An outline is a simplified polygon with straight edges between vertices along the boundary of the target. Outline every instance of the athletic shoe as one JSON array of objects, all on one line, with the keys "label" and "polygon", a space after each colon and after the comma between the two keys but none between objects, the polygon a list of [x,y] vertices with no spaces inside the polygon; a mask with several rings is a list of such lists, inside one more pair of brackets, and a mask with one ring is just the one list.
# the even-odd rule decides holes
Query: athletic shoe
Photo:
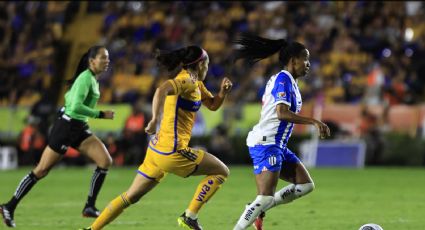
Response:
[{"label": "athletic shoe", "polygon": [[82,228],[78,230],[92,230],[92,228],[90,227],[86,227],[88,228]]},{"label": "athletic shoe", "polygon": [[13,219],[14,217],[14,213],[8,210],[8,208],[3,204],[4,205],[0,205],[0,211],[4,222],[6,226],[13,228],[17,227]]},{"label": "athletic shoe", "polygon": [[202,230],[203,228],[199,225],[198,220],[199,219],[195,219],[195,220],[188,217],[187,218],[184,212],[177,220],[180,227],[181,227],[188,230],[194,229],[195,230]]},{"label": "athletic shoe", "polygon": [[261,212],[259,216],[256,219],[252,225],[253,225],[254,229],[259,230],[263,230],[262,225],[263,227],[263,220],[265,216],[265,212]]},{"label": "athletic shoe", "polygon": [[83,209],[82,213],[83,217],[93,218],[97,218],[100,214],[100,211],[96,208],[93,206],[87,206]]}]

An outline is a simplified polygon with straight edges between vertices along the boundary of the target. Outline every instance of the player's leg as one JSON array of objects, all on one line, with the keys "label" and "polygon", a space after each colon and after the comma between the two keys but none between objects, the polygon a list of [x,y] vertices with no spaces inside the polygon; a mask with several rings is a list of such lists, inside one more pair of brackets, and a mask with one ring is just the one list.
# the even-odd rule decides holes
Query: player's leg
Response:
[{"label": "player's leg", "polygon": [[279,147],[268,146],[266,147],[256,147],[250,148],[250,154],[253,160],[254,166],[254,174],[256,175],[257,197],[245,207],[245,209],[234,228],[234,230],[240,230],[248,228],[263,212],[273,205],[274,200],[273,196],[276,188],[280,173],[283,157],[282,151]]},{"label": "player's leg", "polygon": [[43,152],[41,159],[37,166],[28,174],[21,180],[12,197],[9,202],[0,206],[0,211],[2,215],[4,223],[9,227],[15,227],[14,218],[14,212],[17,206],[20,201],[32,188],[37,182],[39,180],[46,176],[50,170],[63,156],[56,152],[48,146],[47,146]]},{"label": "player's leg", "polygon": [[271,208],[277,205],[284,204],[288,203],[305,195],[313,191],[314,187],[314,183],[308,171],[300,160],[298,158],[288,157],[285,161],[280,176],[280,178],[290,183],[290,184],[281,189],[274,194],[274,205],[268,208]]},{"label": "player's leg", "polygon": [[161,179],[165,177],[165,172],[158,168],[154,160],[156,153],[154,153],[148,148],[145,159],[143,163],[138,169],[138,173],[134,179],[132,184],[128,190],[111,201],[108,205],[102,212],[98,218],[94,221],[91,227],[92,230],[102,229],[106,225],[112,221],[123,212],[123,210],[132,204],[138,202],[141,197],[142,197],[157,185]]},{"label": "player's leg", "polygon": [[[193,154],[197,154],[199,158],[202,157],[202,159],[195,169],[195,171],[189,175],[207,175],[201,181],[198,186],[192,199],[188,207],[185,212],[179,217],[178,221],[181,226],[185,226],[191,229],[202,229],[202,228],[197,221],[198,213],[202,207],[215,193],[221,186],[225,181],[229,175],[229,170],[227,166],[221,161],[216,157],[209,153],[204,152],[200,150],[195,150],[189,149],[186,151],[194,151]],[[183,155],[191,153],[180,153]]]},{"label": "player's leg", "polygon": [[262,230],[263,220],[265,216],[265,211],[278,205],[288,203],[309,193],[314,189],[314,184],[307,170],[298,158],[289,149],[285,149],[284,154],[284,160],[282,169],[280,173],[280,179],[284,180],[290,183],[290,184],[281,189],[274,194],[274,199],[272,205],[268,206],[257,218],[254,224],[255,229]]},{"label": "player's leg", "polygon": [[[203,158],[196,170],[190,175],[207,175],[201,181],[198,186],[190,204],[187,210],[190,214],[196,215],[201,208],[214,194],[221,186],[225,181],[229,175],[229,170],[227,166],[221,161],[216,157],[209,153],[205,153]],[[196,217],[195,215],[191,217]]]},{"label": "player's leg", "polygon": [[256,175],[257,195],[254,201],[251,202],[246,206],[244,211],[240,217],[234,229],[235,230],[240,230],[245,229],[252,225],[258,216],[265,210],[269,207],[273,205],[273,196],[278,180],[279,176],[279,172],[264,171]]},{"label": "player's leg", "polygon": [[103,143],[94,135],[91,135],[83,140],[78,148],[81,152],[85,154],[90,158],[96,163],[97,167],[93,173],[90,186],[88,197],[84,208],[82,214],[86,217],[95,217],[99,216],[99,211],[95,207],[95,203],[108,171],[108,170],[112,163],[112,159]]},{"label": "player's leg", "polygon": [[93,223],[89,229],[95,230],[102,229],[103,227],[111,222],[122,213],[124,209],[135,203],[139,201],[141,197],[142,197],[152,189],[159,183],[155,180],[145,177],[144,175],[138,174],[135,178],[132,184],[128,190],[117,197],[110,202],[100,215]]}]

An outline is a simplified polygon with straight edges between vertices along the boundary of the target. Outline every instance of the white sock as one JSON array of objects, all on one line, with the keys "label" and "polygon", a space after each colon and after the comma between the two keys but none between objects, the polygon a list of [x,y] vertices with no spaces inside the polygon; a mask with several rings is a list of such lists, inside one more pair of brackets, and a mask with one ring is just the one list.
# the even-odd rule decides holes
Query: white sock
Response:
[{"label": "white sock", "polygon": [[311,192],[314,188],[314,183],[306,183],[304,184],[298,184],[296,185],[292,184],[288,185],[277,192],[275,193],[274,197],[274,201],[271,206],[266,207],[265,211],[269,209],[278,205],[283,204],[289,203],[296,199],[301,197]]},{"label": "white sock", "polygon": [[240,218],[234,228],[234,230],[243,230],[250,226],[261,213],[266,208],[270,206],[274,199],[273,196],[268,196],[258,195],[256,198],[250,205],[246,206],[246,207]]},{"label": "white sock", "polygon": [[188,217],[194,220],[196,220],[198,217],[197,213],[194,213],[192,212],[188,209],[186,209],[185,212],[186,217]]}]

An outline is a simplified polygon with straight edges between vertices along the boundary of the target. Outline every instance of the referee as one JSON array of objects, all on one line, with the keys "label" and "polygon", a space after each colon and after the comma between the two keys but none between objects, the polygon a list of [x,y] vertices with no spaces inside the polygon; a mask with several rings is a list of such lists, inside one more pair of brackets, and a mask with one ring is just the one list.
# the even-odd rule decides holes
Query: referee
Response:
[{"label": "referee", "polygon": [[4,204],[0,205],[0,210],[4,223],[9,227],[15,227],[14,218],[14,213],[19,202],[31,189],[39,180],[45,177],[53,166],[62,159],[69,146],[78,149],[81,153],[85,154],[95,162],[97,166],[92,177],[88,198],[83,209],[82,213],[84,217],[97,217],[99,213],[95,206],[95,201],[106,176],[108,169],[112,165],[112,160],[107,150],[101,140],[90,131],[87,123],[88,118],[109,119],[114,119],[114,111],[100,111],[94,108],[100,96],[98,78],[101,74],[107,70],[110,61],[108,51],[104,46],[93,46],[81,58],[77,69],[73,79],[69,82],[71,86],[65,95],[65,106],[56,120],[51,131],[49,138],[48,143],[37,166],[21,180],[15,192],[10,201]]}]

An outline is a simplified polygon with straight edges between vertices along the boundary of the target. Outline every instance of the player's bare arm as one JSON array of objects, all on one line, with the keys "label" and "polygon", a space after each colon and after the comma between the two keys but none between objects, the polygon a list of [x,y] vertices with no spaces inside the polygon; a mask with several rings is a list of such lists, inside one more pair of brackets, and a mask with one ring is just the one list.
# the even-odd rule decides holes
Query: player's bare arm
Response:
[{"label": "player's bare arm", "polygon": [[223,78],[220,89],[220,91],[218,94],[211,98],[207,98],[202,101],[203,105],[205,105],[209,110],[214,111],[215,111],[220,108],[224,101],[224,100],[231,90],[233,85],[231,81],[226,77],[224,78]]},{"label": "player's bare arm", "polygon": [[176,94],[175,90],[171,83],[169,81],[165,81],[160,87],[159,86],[155,92],[152,105],[152,118],[146,127],[145,130],[146,133],[151,135],[156,133],[157,122],[158,122],[161,114],[162,114],[166,96],[168,95],[172,95]]},{"label": "player's bare arm", "polygon": [[318,130],[321,138],[329,137],[330,135],[330,130],[328,126],[324,123],[318,120],[311,118],[298,115],[290,110],[289,106],[286,104],[281,103],[277,105],[276,109],[277,111],[277,115],[279,120],[284,120],[290,122],[292,122],[298,124],[310,124],[315,126]]}]

